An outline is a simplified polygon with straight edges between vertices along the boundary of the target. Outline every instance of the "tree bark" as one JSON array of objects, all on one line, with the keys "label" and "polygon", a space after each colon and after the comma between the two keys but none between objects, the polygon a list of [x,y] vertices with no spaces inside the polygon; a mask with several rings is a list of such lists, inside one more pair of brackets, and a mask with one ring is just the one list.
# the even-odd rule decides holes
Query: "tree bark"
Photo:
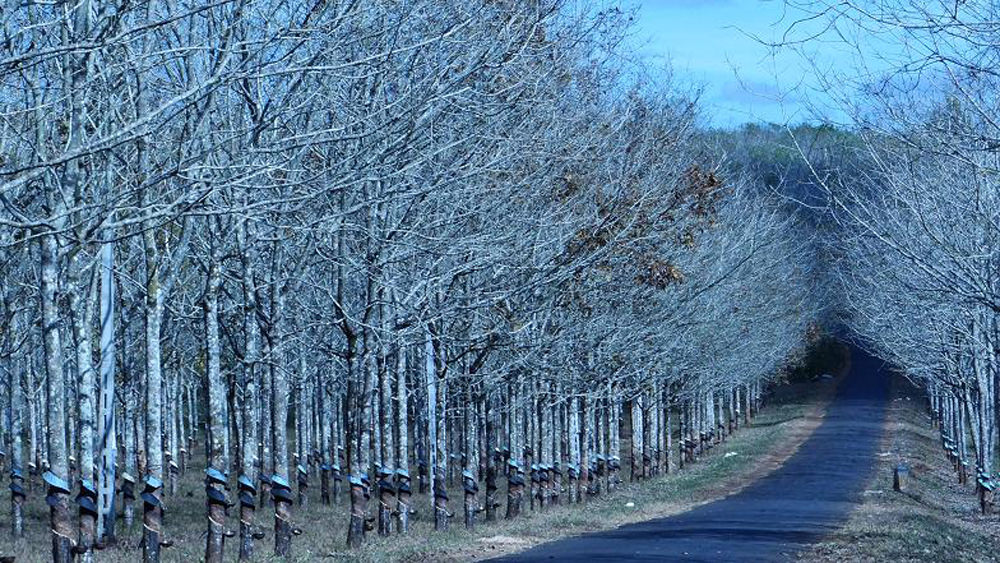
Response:
[{"label": "tree bark", "polygon": [[275,515],[274,531],[275,535],[274,554],[280,557],[287,557],[291,554],[292,518],[292,502],[287,439],[288,409],[290,389],[288,369],[289,364],[286,346],[285,292],[284,281],[277,278],[282,272],[283,263],[280,249],[275,247],[271,299],[271,331],[272,353],[276,360],[272,373],[273,393],[271,406],[273,414],[272,430],[273,434],[273,475],[271,479],[271,493],[274,501]]},{"label": "tree bark", "polygon": [[224,407],[227,395],[221,371],[221,347],[219,331],[219,293],[222,281],[219,264],[213,247],[209,268],[204,307],[205,323],[205,350],[207,362],[208,417],[210,434],[208,452],[208,467],[206,471],[206,484],[207,530],[205,559],[206,563],[221,563],[223,559],[225,535],[225,520],[228,500],[225,493],[228,464],[223,447],[223,436],[226,431]]},{"label": "tree bark", "polygon": [[367,472],[370,467],[371,438],[370,423],[372,409],[370,404],[376,378],[374,360],[370,354],[366,354],[362,361],[360,380],[354,385],[361,388],[355,391],[356,395],[354,403],[348,405],[350,412],[347,438],[348,442],[348,458],[350,466],[350,489],[351,511],[348,533],[348,546],[354,548],[360,547],[364,540],[367,522],[368,504],[371,488],[371,483]]},{"label": "tree bark", "polygon": [[308,381],[304,356],[300,354],[298,358],[298,367],[295,385],[295,403],[296,464],[295,471],[297,486],[297,505],[304,508],[308,502],[309,451],[308,422],[307,410],[309,403]]},{"label": "tree bark", "polygon": [[608,475],[608,489],[609,491],[616,487],[620,482],[620,474],[621,454],[620,439],[621,425],[620,421],[621,415],[621,400],[618,385],[613,385],[611,394],[609,395],[610,418],[608,426],[609,453],[608,462],[609,466]]},{"label": "tree bark", "polygon": [[331,452],[333,448],[331,437],[333,418],[332,397],[328,395],[328,381],[323,377],[318,384],[318,392],[320,424],[319,434],[320,448],[320,481],[321,503],[325,505],[331,505],[330,486],[330,480],[332,468],[332,459]]},{"label": "tree bark", "polygon": [[407,383],[406,348],[400,345],[397,351],[397,365],[396,369],[397,379],[397,410],[396,417],[398,436],[396,455],[397,480],[396,484],[397,494],[397,533],[406,534],[409,529],[409,521],[411,489],[408,456],[409,449],[408,434],[408,392]]},{"label": "tree bark", "polygon": [[472,530],[475,528],[478,505],[477,499],[478,493],[478,476],[476,442],[478,435],[476,424],[476,410],[477,402],[473,398],[470,382],[466,381],[465,386],[465,393],[463,409],[465,438],[463,447],[465,463],[463,470],[464,507],[464,517],[466,529]]},{"label": "tree bark", "polygon": [[520,513],[525,483],[524,478],[524,461],[523,454],[525,445],[523,439],[524,424],[523,415],[523,407],[520,403],[523,399],[523,386],[520,375],[511,378],[509,396],[509,408],[513,411],[510,417],[511,428],[510,433],[510,458],[508,470],[508,487],[506,513],[505,518],[510,519],[517,517]]},{"label": "tree bark", "polygon": [[59,312],[57,299],[59,268],[58,242],[54,233],[45,233],[40,237],[41,253],[41,284],[42,329],[48,387],[48,408],[47,435],[49,468],[46,473],[48,486],[47,495],[51,497],[49,514],[52,538],[52,560],[57,563],[70,563],[73,558],[72,551],[74,534],[69,507],[70,479],[67,451],[65,416],[64,412],[65,386]]},{"label": "tree bark", "polygon": [[580,435],[579,482],[577,496],[577,502],[585,502],[588,497],[596,492],[594,485],[596,481],[596,459],[595,452],[597,447],[595,441],[596,437],[595,432],[596,426],[595,397],[591,394],[586,394],[582,400],[582,417],[580,423]]},{"label": "tree bark", "polygon": [[567,433],[568,437],[568,453],[569,459],[567,467],[568,487],[568,502],[572,504],[580,501],[580,482],[578,478],[582,460],[580,444],[580,409],[579,400],[575,395],[570,397],[569,402]]},{"label": "tree bark", "polygon": [[9,386],[11,395],[11,431],[12,435],[10,455],[11,463],[10,481],[11,499],[11,530],[13,538],[18,539],[22,537],[24,532],[23,511],[23,506],[26,495],[24,487],[24,475],[22,434],[23,432],[22,421],[24,402],[20,368],[10,370]]},{"label": "tree bark", "polygon": [[241,454],[241,475],[238,481],[240,532],[239,560],[248,560],[252,558],[254,550],[254,522],[257,486],[259,482],[258,463],[259,459],[258,432],[260,423],[257,418],[258,396],[258,369],[260,350],[260,326],[258,322],[257,290],[254,278],[254,262],[256,258],[255,252],[247,240],[246,221],[241,221],[238,225],[237,235],[239,244],[243,249],[241,263],[244,306],[243,319],[245,338],[243,401],[243,432]]},{"label": "tree bark", "polygon": [[143,521],[144,525],[143,556],[144,563],[159,563],[162,537],[163,444],[162,439],[162,380],[160,339],[163,308],[163,295],[160,287],[159,260],[152,224],[143,235],[146,272],[146,321],[145,334],[146,356],[146,401],[144,437],[145,447],[145,467],[146,477],[144,483],[144,506]]},{"label": "tree bark", "polygon": [[97,429],[101,459],[98,483],[98,538],[101,543],[107,544],[115,542],[115,515],[117,444],[117,424],[115,414],[115,361],[116,357],[114,321],[115,317],[114,252],[114,244],[109,242],[102,245],[101,256],[101,279],[100,312],[101,329],[100,344],[100,384],[98,428]]},{"label": "tree bark", "polygon": [[425,370],[428,392],[428,431],[432,488],[435,530],[446,531],[448,527],[448,497],[446,485],[447,455],[446,413],[445,408],[447,395],[443,380],[439,381],[434,342],[429,328],[425,328]]},{"label": "tree bark", "polygon": [[96,530],[96,494],[95,477],[93,472],[95,457],[94,452],[96,407],[95,403],[96,377],[93,362],[91,327],[93,323],[93,302],[97,287],[98,276],[92,276],[90,281],[81,278],[84,257],[81,250],[76,253],[70,263],[69,298],[72,318],[73,338],[76,355],[76,366],[79,439],[79,453],[80,499],[86,499],[79,509],[79,540],[74,551],[84,563],[92,561]]},{"label": "tree bark", "polygon": [[672,428],[672,400],[669,389],[666,392],[666,397],[664,401],[664,423],[665,427],[663,431],[665,435],[665,450],[664,454],[665,472],[669,474],[673,471],[672,461],[673,451]]},{"label": "tree bark", "polygon": [[123,523],[127,531],[131,531],[134,524],[134,501],[136,497],[135,484],[135,476],[139,474],[137,466],[137,455],[138,431],[136,421],[136,408],[127,400],[123,406],[124,412],[124,427],[123,431],[124,443],[124,465],[122,477],[122,513]]},{"label": "tree bark", "polygon": [[485,505],[485,522],[492,522],[497,519],[496,510],[499,505],[496,497],[498,488],[497,483],[497,464],[503,460],[499,457],[500,452],[497,448],[496,425],[496,418],[493,406],[493,396],[487,393],[483,399],[484,403],[484,424],[485,442],[484,446],[486,482]]},{"label": "tree bark", "polygon": [[[396,491],[392,481],[395,473],[393,467],[396,454],[393,437],[394,427],[392,413],[392,382],[389,358],[384,354],[385,347],[380,347],[381,367],[379,375],[379,426],[382,430],[380,437],[382,437],[379,483],[379,500],[378,529],[379,535],[389,536],[392,532],[393,511],[396,505]],[[388,332],[387,327],[383,325],[383,332]]]},{"label": "tree bark", "polygon": [[644,442],[643,437],[644,419],[643,414],[643,397],[639,395],[631,401],[631,442],[630,457],[631,481],[635,482],[642,479],[644,476],[643,468],[645,464],[643,462]]}]

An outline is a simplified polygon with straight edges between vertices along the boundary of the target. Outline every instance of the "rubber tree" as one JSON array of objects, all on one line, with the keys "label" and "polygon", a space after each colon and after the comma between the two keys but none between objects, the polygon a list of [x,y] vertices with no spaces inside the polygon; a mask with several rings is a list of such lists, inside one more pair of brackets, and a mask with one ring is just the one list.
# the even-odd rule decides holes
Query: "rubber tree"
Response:
[{"label": "rubber tree", "polygon": [[[114,268],[114,243],[109,240],[101,245],[100,260],[100,389],[97,425],[97,446],[100,453],[99,474],[97,479],[98,495],[98,537],[101,544],[114,543],[115,539],[117,477],[118,435],[119,429],[115,396],[116,333],[115,329],[116,299]],[[104,237],[111,240],[111,232],[105,232]]]},{"label": "rubber tree", "polygon": [[258,464],[258,432],[260,424],[258,420],[258,375],[261,370],[260,360],[260,328],[254,265],[257,258],[250,221],[238,221],[237,226],[237,243],[241,249],[241,274],[243,302],[242,320],[245,339],[243,365],[243,429],[241,453],[241,473],[238,479],[238,500],[240,508],[240,543],[239,558],[246,561],[253,556],[255,535],[254,520],[257,486],[259,481]]},{"label": "rubber tree", "polygon": [[287,292],[287,281],[281,277],[285,262],[284,249],[276,246],[272,249],[272,262],[271,267],[273,279],[270,296],[270,331],[271,353],[276,359],[271,368],[272,396],[270,405],[272,409],[273,457],[273,474],[270,478],[275,510],[274,530],[275,536],[274,553],[281,558],[290,555],[293,526],[291,521],[293,500],[291,489],[287,430],[289,403],[291,389],[290,380],[294,375],[290,373],[292,356],[289,347],[289,332],[290,328],[286,306]]},{"label": "rubber tree", "polygon": [[205,562],[216,563],[223,561],[226,517],[230,502],[226,495],[228,462],[223,447],[226,430],[224,406],[227,394],[221,368],[221,349],[219,319],[219,302],[222,278],[219,254],[219,240],[216,236],[217,230],[211,227],[207,256],[207,276],[204,297],[205,357],[208,402],[207,407],[209,435],[207,442],[207,467],[205,471],[207,523]]}]

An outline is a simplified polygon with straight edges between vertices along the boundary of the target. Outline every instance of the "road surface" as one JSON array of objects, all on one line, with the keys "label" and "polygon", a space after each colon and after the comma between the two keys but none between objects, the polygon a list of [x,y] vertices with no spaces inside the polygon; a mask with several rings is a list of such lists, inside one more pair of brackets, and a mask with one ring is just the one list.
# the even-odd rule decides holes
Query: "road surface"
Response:
[{"label": "road surface", "polygon": [[844,521],[852,505],[859,502],[865,483],[871,476],[875,466],[888,397],[888,377],[882,362],[853,347],[850,372],[840,385],[822,423],[800,448],[782,467],[736,494],[678,515],[628,525],[609,531],[578,536],[544,544],[524,552],[496,560],[507,562],[549,561],[781,561],[790,559],[796,552],[838,528]]}]

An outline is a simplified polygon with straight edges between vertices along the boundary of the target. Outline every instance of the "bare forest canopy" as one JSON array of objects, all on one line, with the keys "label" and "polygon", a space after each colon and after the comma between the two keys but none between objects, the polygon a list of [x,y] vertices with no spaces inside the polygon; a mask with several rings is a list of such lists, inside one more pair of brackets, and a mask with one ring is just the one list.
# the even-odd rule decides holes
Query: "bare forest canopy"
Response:
[{"label": "bare forest canopy", "polygon": [[[697,99],[669,80],[654,80],[627,50],[628,14],[577,0],[101,2],[7,2],[0,7],[0,445],[10,472],[14,534],[23,533],[27,478],[44,477],[55,561],[88,560],[141,510],[144,560],[155,563],[172,540],[162,512],[186,463],[205,471],[206,561],[220,561],[231,528],[242,560],[250,558],[268,528],[279,556],[312,524],[295,521],[294,507],[318,480],[322,503],[347,492],[348,545],[360,547],[377,516],[379,533],[406,532],[413,511],[432,512],[437,527],[446,528],[453,507],[444,476],[461,475],[466,524],[498,518],[497,480],[506,481],[508,518],[517,517],[524,495],[545,504],[613,487],[624,455],[641,476],[672,468],[674,426],[688,439],[702,439],[756,407],[762,388],[795,365],[840,296],[851,326],[937,394],[996,413],[976,382],[996,382],[995,214],[995,149],[975,131],[992,127],[970,102],[954,98],[934,118],[899,129],[749,126],[729,133],[702,129]],[[625,452],[619,432],[625,416],[632,433]],[[410,501],[429,487],[432,501]]]}]

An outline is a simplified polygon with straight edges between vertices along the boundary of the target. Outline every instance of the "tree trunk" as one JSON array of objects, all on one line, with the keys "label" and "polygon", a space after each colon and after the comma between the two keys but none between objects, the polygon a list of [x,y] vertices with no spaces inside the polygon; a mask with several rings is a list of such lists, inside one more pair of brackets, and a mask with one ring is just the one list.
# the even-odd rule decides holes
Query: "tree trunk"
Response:
[{"label": "tree trunk", "polygon": [[508,494],[505,518],[510,519],[517,517],[520,513],[524,490],[524,461],[523,454],[524,450],[523,433],[524,429],[523,408],[519,403],[523,400],[523,384],[519,375],[511,379],[509,395],[510,399],[508,407],[513,411],[510,417],[511,428],[510,433],[510,458],[508,470]]},{"label": "tree trunk", "polygon": [[[274,473],[273,442],[274,435],[272,402],[274,381],[273,374],[275,370],[274,365],[262,365],[259,371],[260,379],[260,411],[258,433],[259,439],[258,446],[258,454],[259,474],[261,475],[259,496],[263,507],[270,498],[271,484],[271,477]],[[261,358],[273,358],[273,352],[269,338],[261,338],[262,349]],[[269,278],[267,282],[273,284],[274,280]]]},{"label": "tree trunk", "polygon": [[650,415],[650,403],[647,396],[641,395],[639,404],[640,410],[641,427],[640,434],[642,441],[640,451],[642,463],[642,477],[646,479],[650,478],[652,473],[652,418]]},{"label": "tree trunk", "polygon": [[94,453],[96,408],[95,401],[96,379],[93,361],[91,329],[93,322],[93,303],[99,277],[91,275],[91,281],[81,279],[84,258],[81,251],[76,253],[70,264],[69,297],[72,318],[73,338],[76,355],[76,367],[79,440],[79,456],[80,496],[79,511],[79,540],[74,551],[80,556],[80,560],[86,563],[94,560],[92,551],[95,539],[97,508],[97,493],[93,471],[95,458]]},{"label": "tree trunk", "polygon": [[581,427],[579,468],[580,474],[577,496],[577,502],[585,502],[589,495],[596,494],[594,484],[596,480],[596,455],[595,431],[596,425],[595,400],[591,394],[583,397]]},{"label": "tree trunk", "polygon": [[23,537],[23,506],[26,495],[24,484],[23,464],[22,423],[24,400],[21,378],[21,368],[10,369],[9,387],[11,396],[11,431],[12,435],[10,455],[11,462],[10,483],[12,516],[11,517],[11,530],[13,538],[17,539]]},{"label": "tree trunk", "polygon": [[[380,349],[381,368],[379,374],[379,409],[378,416],[379,426],[382,430],[380,437],[382,441],[381,448],[380,472],[378,487],[379,491],[378,535],[387,536],[392,533],[393,510],[396,505],[395,495],[396,491],[392,480],[395,472],[393,468],[396,453],[393,437],[394,426],[392,418],[392,381],[389,363],[389,359],[384,352],[385,348],[383,345]],[[387,332],[387,327],[383,326],[383,332]]]},{"label": "tree trunk", "polygon": [[205,557],[206,563],[222,563],[223,557],[225,534],[225,519],[228,501],[225,491],[227,485],[225,475],[229,466],[223,448],[223,436],[226,431],[224,407],[227,395],[221,371],[221,347],[219,331],[219,306],[218,299],[222,281],[220,267],[213,247],[209,268],[204,307],[205,321],[205,351],[207,362],[207,382],[209,435],[208,448],[208,466],[206,470],[207,520],[207,533]]},{"label": "tree trunk", "polygon": [[101,455],[100,472],[98,481],[98,530],[99,542],[103,544],[115,543],[115,497],[117,442],[117,426],[115,414],[115,361],[116,357],[114,321],[115,315],[115,290],[113,269],[114,255],[114,243],[106,243],[102,246],[101,259],[101,285],[100,308],[101,333],[100,340],[100,385],[98,429],[99,444]]},{"label": "tree trunk", "polygon": [[743,410],[744,425],[749,426],[752,413],[751,400],[751,394],[750,387],[748,384],[745,388],[744,398],[745,402]]},{"label": "tree trunk", "polygon": [[568,502],[572,504],[580,501],[580,486],[578,476],[581,467],[580,428],[580,409],[579,400],[575,395],[569,398],[568,424],[567,426],[569,459],[567,467],[568,487]]},{"label": "tree trunk", "polygon": [[276,278],[282,272],[281,251],[275,249],[271,301],[272,331],[272,353],[276,359],[275,367],[272,371],[273,392],[272,403],[273,420],[272,424],[273,440],[273,475],[271,479],[271,492],[274,501],[275,515],[274,531],[275,535],[274,554],[280,557],[289,557],[291,550],[291,539],[292,533],[291,514],[293,500],[290,481],[287,437],[288,407],[290,391],[288,351],[286,347],[286,325],[284,304],[285,294],[281,281]]},{"label": "tree trunk", "polygon": [[49,468],[45,475],[48,486],[47,495],[51,497],[49,514],[52,538],[52,560],[56,563],[70,563],[73,557],[72,552],[74,532],[72,528],[69,504],[70,490],[64,407],[65,395],[65,379],[63,371],[62,341],[59,329],[61,325],[57,298],[59,267],[58,243],[54,234],[46,233],[41,236],[41,284],[42,329],[48,387],[48,413],[47,428],[48,458]]},{"label": "tree trunk", "polygon": [[465,393],[463,409],[464,418],[465,438],[463,447],[465,463],[463,470],[464,510],[464,519],[466,528],[470,530],[475,529],[476,515],[478,508],[477,496],[479,490],[476,444],[478,433],[476,425],[476,408],[478,401],[474,401],[470,382],[466,381],[465,386]]},{"label": "tree trunk", "polygon": [[331,469],[332,477],[332,488],[331,495],[333,504],[338,504],[340,500],[340,493],[342,481],[342,464],[344,437],[345,434],[344,427],[345,398],[338,392],[332,396],[333,410],[332,416],[333,424],[332,423],[331,450],[332,465]]},{"label": "tree trunk", "polygon": [[609,465],[608,478],[608,489],[609,491],[616,487],[620,483],[621,457],[620,437],[621,429],[621,400],[618,385],[612,386],[612,392],[609,397],[610,415],[610,419],[608,427],[609,445],[610,450],[608,460]]},{"label": "tree trunk", "polygon": [[658,475],[666,472],[666,442],[665,421],[664,392],[662,386],[662,382],[658,381],[653,384],[654,402],[652,407],[653,411],[651,415],[653,422],[653,426],[651,432],[655,446],[653,464],[653,474]]},{"label": "tree trunk", "polygon": [[739,429],[741,416],[741,404],[740,385],[735,385],[733,391],[733,415],[734,431]]},{"label": "tree trunk", "polygon": [[597,399],[600,403],[599,408],[595,409],[595,422],[597,451],[596,462],[596,473],[594,479],[594,494],[599,494],[601,490],[610,492],[610,436],[611,402],[610,398]]},{"label": "tree trunk", "polygon": [[348,447],[348,458],[350,466],[350,489],[351,511],[348,533],[348,546],[354,548],[360,547],[363,542],[367,524],[368,502],[371,486],[367,471],[370,467],[371,436],[370,423],[372,409],[370,404],[376,378],[374,360],[369,353],[363,357],[360,369],[360,380],[348,388],[350,393],[352,387],[356,387],[354,401],[348,404],[349,420],[347,433]]},{"label": "tree trunk", "polygon": [[499,505],[497,498],[497,464],[502,461],[499,457],[499,450],[495,448],[497,443],[496,432],[496,418],[493,406],[493,397],[487,393],[483,398],[484,404],[484,424],[485,442],[484,446],[486,482],[485,505],[485,522],[492,522],[497,519],[496,510]]},{"label": "tree trunk", "polygon": [[308,379],[306,375],[305,356],[300,354],[298,358],[298,371],[294,388],[295,392],[295,433],[296,437],[295,470],[297,486],[297,505],[304,508],[308,502],[308,479],[309,461],[307,404],[309,404]]},{"label": "tree trunk", "polygon": [[179,424],[178,409],[178,396],[180,372],[178,354],[176,350],[173,354],[174,364],[173,377],[168,379],[164,389],[165,401],[164,405],[167,418],[167,434],[168,438],[166,467],[170,496],[176,496],[178,488],[179,458],[178,428]]},{"label": "tree trunk", "polygon": [[143,559],[145,563],[159,563],[162,537],[162,482],[163,460],[162,427],[162,381],[160,341],[163,301],[158,270],[159,260],[153,229],[151,225],[143,235],[144,243],[146,274],[146,321],[145,334],[146,356],[146,401],[144,437],[145,448],[144,513]]},{"label": "tree trunk", "polygon": [[546,409],[548,413],[548,457],[547,461],[548,479],[548,495],[547,504],[560,505],[560,494],[562,486],[561,480],[560,455],[561,434],[560,423],[560,403],[558,399],[560,392],[557,382],[550,382],[550,392]]},{"label": "tree trunk", "polygon": [[644,422],[643,421],[643,411],[642,396],[640,395],[631,401],[631,444],[630,457],[631,481],[635,482],[643,478],[643,454],[644,450],[643,433]]},{"label": "tree trunk", "polygon": [[331,437],[333,418],[332,397],[328,396],[327,379],[321,379],[318,383],[319,414],[320,418],[319,429],[320,453],[320,481],[321,503],[326,506],[331,505],[330,486],[330,479],[332,468],[332,460],[331,451],[334,446],[331,443]]},{"label": "tree trunk", "polygon": [[27,478],[28,491],[33,491],[33,478],[37,471],[40,463],[39,442],[39,424],[34,372],[35,371],[34,360],[25,372],[25,388],[29,394],[25,396],[25,401],[27,405],[29,432],[29,447],[27,461],[27,471],[24,476]]},{"label": "tree trunk", "polygon": [[664,423],[665,427],[663,431],[665,435],[665,450],[664,454],[665,472],[669,474],[673,471],[672,462],[673,449],[672,432],[672,413],[671,404],[672,402],[670,393],[668,388],[666,397],[664,401]]},{"label": "tree trunk", "polygon": [[179,477],[183,477],[187,468],[188,449],[187,448],[187,431],[185,415],[185,406],[186,408],[185,396],[186,386],[182,370],[178,367],[176,380],[175,397],[176,418],[177,422],[178,470]]},{"label": "tree trunk", "polygon": [[435,353],[435,349],[430,329],[425,328],[425,354],[426,366],[425,370],[428,392],[428,433],[430,457],[431,481],[433,490],[434,528],[439,531],[446,531],[448,527],[448,498],[446,486],[447,454],[446,412],[445,408],[447,395],[443,380],[439,382]]},{"label": "tree trunk", "polygon": [[728,435],[728,422],[726,406],[726,400],[727,390],[719,389],[713,393],[714,399],[715,413],[714,417],[715,421],[716,435],[716,444],[720,444],[725,441]]},{"label": "tree trunk", "polygon": [[237,234],[240,245],[244,250],[241,263],[244,304],[243,317],[245,339],[243,402],[243,432],[241,454],[241,474],[238,480],[240,531],[239,560],[248,560],[252,558],[254,550],[254,521],[257,487],[259,476],[257,468],[259,452],[258,441],[259,422],[257,418],[258,394],[258,366],[260,350],[260,327],[258,323],[258,313],[256,289],[253,270],[255,257],[254,249],[248,245],[245,221],[241,221],[238,226]]},{"label": "tree trunk", "polygon": [[[124,451],[124,465],[122,477],[122,518],[126,530],[130,532],[134,524],[134,502],[136,497],[135,484],[136,486],[135,476],[139,474],[137,467],[137,453],[138,431],[136,421],[136,407],[126,400],[124,407],[124,427],[123,431]],[[123,375],[128,375],[127,369]]]},{"label": "tree trunk", "polygon": [[398,439],[396,454],[397,480],[396,484],[397,494],[397,533],[406,534],[409,529],[410,502],[411,492],[408,458],[408,399],[406,355],[406,348],[401,345],[397,351],[397,365],[396,369],[397,379],[397,409],[396,418]]}]

